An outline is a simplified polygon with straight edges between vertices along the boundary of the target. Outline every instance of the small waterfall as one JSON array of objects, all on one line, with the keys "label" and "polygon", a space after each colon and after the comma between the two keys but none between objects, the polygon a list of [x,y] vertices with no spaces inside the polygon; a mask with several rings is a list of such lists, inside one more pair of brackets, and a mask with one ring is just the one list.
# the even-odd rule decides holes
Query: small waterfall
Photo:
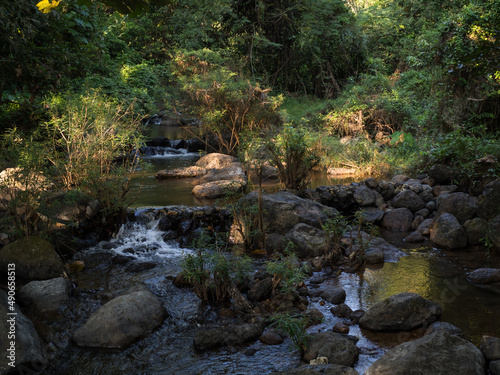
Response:
[{"label": "small waterfall", "polygon": [[186,248],[182,248],[174,241],[164,241],[165,232],[159,229],[160,218],[152,210],[137,210],[135,220],[123,224],[115,238],[109,241],[102,242],[97,246],[88,250],[93,251],[110,251],[116,254],[133,258],[138,261],[150,261],[161,262],[166,259],[179,258],[183,255],[193,251]]}]

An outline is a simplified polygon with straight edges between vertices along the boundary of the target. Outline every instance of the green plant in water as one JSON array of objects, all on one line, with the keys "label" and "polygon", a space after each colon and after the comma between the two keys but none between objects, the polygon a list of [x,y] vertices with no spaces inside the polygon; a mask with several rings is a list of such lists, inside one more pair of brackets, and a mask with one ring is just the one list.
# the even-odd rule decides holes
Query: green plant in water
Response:
[{"label": "green plant in water", "polygon": [[266,265],[266,270],[273,275],[273,292],[275,292],[279,286],[279,291],[289,296],[296,289],[299,284],[303,283],[306,278],[306,274],[301,266],[293,249],[296,246],[291,242],[289,242],[284,251],[285,255],[281,254],[278,259],[268,261]]},{"label": "green plant in water", "polygon": [[294,315],[287,313],[277,313],[271,318],[272,322],[270,326],[274,327],[287,333],[292,340],[295,348],[299,350],[302,354],[307,349],[309,340],[309,336],[306,331],[306,323],[304,319],[301,315]]},{"label": "green plant in water", "polygon": [[187,254],[182,261],[181,266],[184,272],[184,277],[193,284],[196,292],[200,299],[206,301],[213,300],[217,302],[222,302],[235,292],[234,281],[239,282],[246,279],[247,275],[251,270],[251,261],[249,257],[240,253],[235,251],[234,253],[224,252],[227,248],[227,236],[223,236],[215,233],[212,236],[208,230],[204,228],[195,244],[196,251],[195,254]]}]

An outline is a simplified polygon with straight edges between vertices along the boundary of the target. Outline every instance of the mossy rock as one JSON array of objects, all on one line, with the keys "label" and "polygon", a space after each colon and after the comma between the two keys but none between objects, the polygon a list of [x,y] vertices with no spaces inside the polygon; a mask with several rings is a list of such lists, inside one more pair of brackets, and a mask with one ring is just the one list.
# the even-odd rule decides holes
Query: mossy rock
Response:
[{"label": "mossy rock", "polygon": [[23,238],[7,245],[0,249],[0,266],[2,270],[6,270],[9,264],[15,264],[16,277],[32,280],[44,280],[59,277],[63,272],[63,264],[59,256],[54,249],[53,245],[49,242],[39,237],[33,236]]}]

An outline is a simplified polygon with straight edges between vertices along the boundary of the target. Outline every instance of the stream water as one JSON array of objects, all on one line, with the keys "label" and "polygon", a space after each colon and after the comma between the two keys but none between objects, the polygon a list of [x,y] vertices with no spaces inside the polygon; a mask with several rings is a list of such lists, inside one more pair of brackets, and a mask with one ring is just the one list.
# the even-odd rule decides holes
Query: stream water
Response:
[{"label": "stream water", "polygon": [[[165,242],[157,226],[158,221],[144,209],[136,211],[136,219],[124,225],[116,238],[77,254],[75,260],[85,261],[84,271],[70,275],[77,288],[77,294],[57,317],[32,317],[37,328],[53,349],[47,374],[56,375],[106,374],[267,374],[297,367],[300,362],[298,352],[291,349],[292,344],[289,339],[277,346],[264,345],[258,341],[247,346],[224,348],[200,354],[193,350],[193,336],[202,324],[216,321],[216,314],[210,306],[202,305],[193,291],[174,287],[172,280],[179,272],[182,256],[192,250],[179,248],[177,244]],[[471,251],[449,252],[431,247],[429,242],[412,247],[401,240],[407,234],[383,232],[381,236],[400,249],[399,260],[374,267],[368,267],[362,272],[341,274],[327,279],[328,283],[342,285],[347,293],[346,303],[354,310],[367,308],[384,298],[400,292],[414,292],[439,303],[444,311],[442,319],[459,327],[477,344],[483,334],[500,337],[500,295],[471,286],[465,278],[468,272],[479,267],[500,267],[500,256],[493,254],[489,262],[482,253]],[[137,283],[145,283],[162,301],[170,315],[163,325],[150,336],[121,351],[76,348],[71,342],[71,332],[85,323],[89,316],[103,304]],[[184,180],[157,181],[152,170],[138,172],[132,184],[132,191],[140,194],[133,206],[161,206],[173,204],[198,205],[191,195],[192,184]],[[361,374],[390,347],[415,337],[419,332],[404,334],[376,334],[361,330],[358,325],[350,327],[350,334],[359,337],[360,356],[355,368]],[[148,157],[156,170],[193,164],[199,155],[176,151]],[[339,320],[330,313],[331,304],[312,299],[309,307],[323,311],[325,321],[308,329],[310,333],[331,329]],[[254,349],[255,354],[251,355],[249,349]]]}]

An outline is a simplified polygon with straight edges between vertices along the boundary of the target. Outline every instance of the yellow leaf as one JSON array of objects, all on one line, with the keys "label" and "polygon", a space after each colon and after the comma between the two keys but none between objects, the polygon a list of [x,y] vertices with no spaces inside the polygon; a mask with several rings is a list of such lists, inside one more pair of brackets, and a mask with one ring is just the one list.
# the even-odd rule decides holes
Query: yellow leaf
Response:
[{"label": "yellow leaf", "polygon": [[58,0],[41,0],[37,5],[38,9],[43,13],[49,13],[58,6],[61,0],[57,1]]}]

